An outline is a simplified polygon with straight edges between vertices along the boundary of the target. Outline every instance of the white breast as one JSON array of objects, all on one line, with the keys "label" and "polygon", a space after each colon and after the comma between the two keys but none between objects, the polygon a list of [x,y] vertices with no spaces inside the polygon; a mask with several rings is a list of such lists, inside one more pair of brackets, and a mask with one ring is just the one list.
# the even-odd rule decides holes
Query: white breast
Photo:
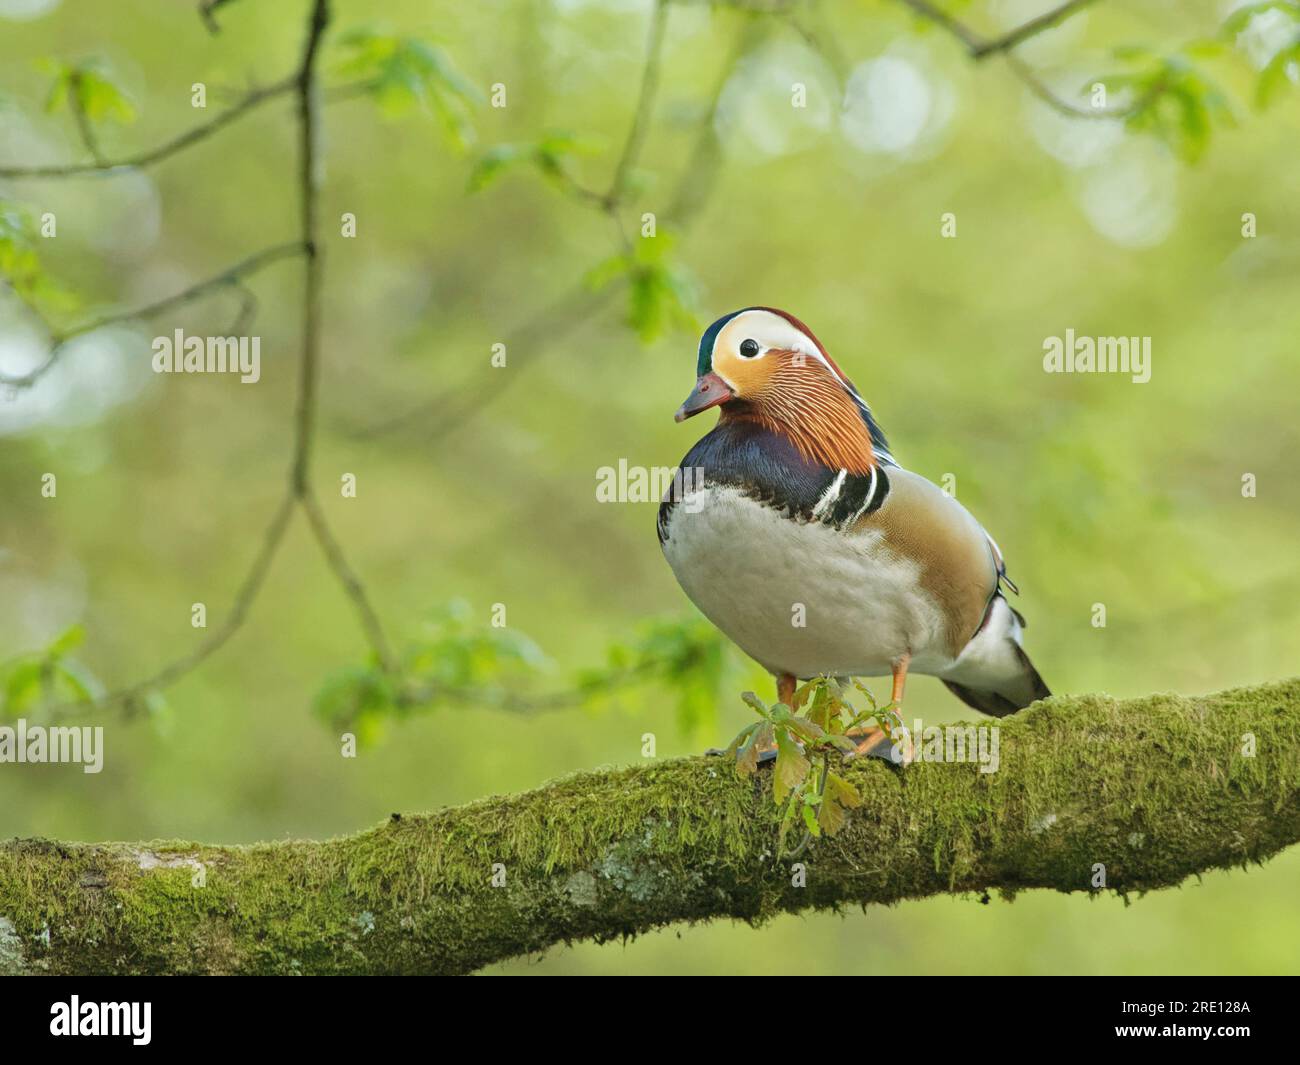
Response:
[{"label": "white breast", "polygon": [[919,584],[917,563],[896,554],[881,542],[881,533],[848,534],[817,522],[798,522],[730,487],[707,486],[675,505],[663,551],[680,584],[700,610],[750,656],[773,672],[789,672],[803,679],[820,674],[870,676],[885,675],[903,654],[911,653],[913,671],[936,672],[952,662],[943,647],[943,621],[935,603]]}]

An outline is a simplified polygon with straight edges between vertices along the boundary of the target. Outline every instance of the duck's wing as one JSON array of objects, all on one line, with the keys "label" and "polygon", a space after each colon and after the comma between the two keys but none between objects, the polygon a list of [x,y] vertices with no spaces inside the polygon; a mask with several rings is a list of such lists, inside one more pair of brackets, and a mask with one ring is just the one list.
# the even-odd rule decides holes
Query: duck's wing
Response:
[{"label": "duck's wing", "polygon": [[857,523],[861,531],[878,531],[893,550],[918,562],[918,579],[938,604],[946,620],[950,652],[956,661],[940,676],[952,692],[968,705],[990,715],[1004,716],[1051,694],[1023,648],[1022,637],[1025,621],[1002,594],[1002,586],[1019,591],[1007,576],[1004,557],[996,542],[965,508],[921,476],[902,469],[890,469],[890,493],[875,513]]},{"label": "duck's wing", "polygon": [[948,652],[955,658],[979,628],[999,583],[1000,565],[989,536],[963,506],[924,477],[899,467],[879,471],[887,486],[870,511],[858,518],[846,532],[850,535],[878,537],[895,554],[913,562],[917,568],[917,581],[938,607],[944,619]]}]

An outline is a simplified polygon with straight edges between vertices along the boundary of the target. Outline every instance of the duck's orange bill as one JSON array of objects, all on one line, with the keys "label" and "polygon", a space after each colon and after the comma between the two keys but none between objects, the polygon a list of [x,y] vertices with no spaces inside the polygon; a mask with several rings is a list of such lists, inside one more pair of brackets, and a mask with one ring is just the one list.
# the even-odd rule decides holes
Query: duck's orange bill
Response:
[{"label": "duck's orange bill", "polygon": [[698,378],[695,387],[675,415],[675,421],[680,422],[694,415],[734,398],[734,391],[715,373],[711,372]]}]

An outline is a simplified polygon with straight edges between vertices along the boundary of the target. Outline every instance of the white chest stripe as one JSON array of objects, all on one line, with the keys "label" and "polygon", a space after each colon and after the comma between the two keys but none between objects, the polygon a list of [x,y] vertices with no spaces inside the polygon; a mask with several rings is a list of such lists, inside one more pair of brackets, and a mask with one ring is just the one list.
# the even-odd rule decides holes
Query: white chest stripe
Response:
[{"label": "white chest stripe", "polygon": [[824,493],[815,506],[811,514],[814,519],[820,518],[836,501],[847,475],[847,469],[841,469],[832,483]]},{"label": "white chest stripe", "polygon": [[877,487],[877,471],[874,463],[871,467],[869,487],[862,505],[852,516],[846,524],[852,526],[870,507],[875,495]]}]

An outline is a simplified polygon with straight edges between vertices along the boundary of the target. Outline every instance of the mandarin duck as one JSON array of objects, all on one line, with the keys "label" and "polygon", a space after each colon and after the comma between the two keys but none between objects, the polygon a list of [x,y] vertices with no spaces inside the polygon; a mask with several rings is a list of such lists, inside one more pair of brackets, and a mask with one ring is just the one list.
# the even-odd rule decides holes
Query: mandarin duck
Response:
[{"label": "mandarin duck", "polygon": [[[1021,646],[1024,619],[1009,603],[1002,590],[1019,591],[1008,577],[999,546],[961,504],[930,481],[898,465],[870,408],[811,331],[798,318],[773,308],[750,307],[721,317],[705,331],[699,345],[696,385],[675,415],[678,422],[719,407],[719,423],[684,456],[680,477],[658,511],[658,534],[663,552],[684,592],[710,621],[776,678],[778,699],[789,706],[799,679],[891,675],[894,709],[901,705],[908,672],[937,676],[966,705],[1000,718],[1051,694]],[[859,753],[893,757],[880,752],[886,737],[873,728],[857,735]]]}]

